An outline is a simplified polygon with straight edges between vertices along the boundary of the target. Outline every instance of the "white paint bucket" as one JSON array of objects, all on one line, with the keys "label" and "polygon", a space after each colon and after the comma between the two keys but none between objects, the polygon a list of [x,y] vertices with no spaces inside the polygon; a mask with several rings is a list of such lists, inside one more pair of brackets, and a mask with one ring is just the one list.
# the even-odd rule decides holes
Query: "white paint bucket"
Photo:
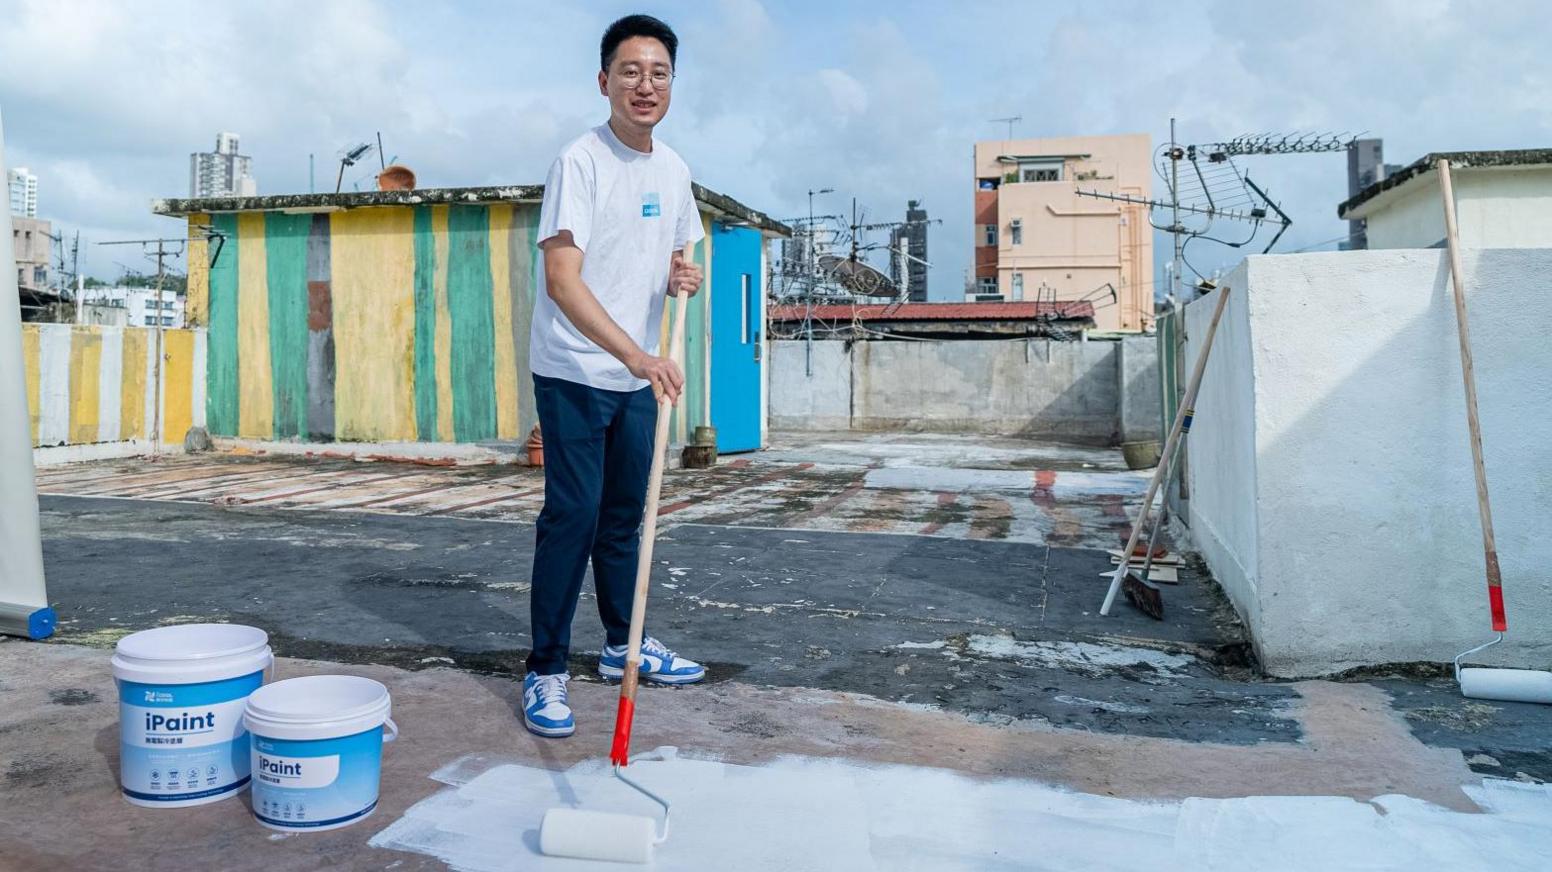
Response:
[{"label": "white paint bucket", "polygon": [[289,679],[266,686],[249,697],[244,720],[251,735],[253,783],[252,802],[255,817],[263,826],[282,831],[321,831],[345,826],[370,816],[378,801],[382,745],[397,738],[397,728],[391,719],[391,700],[387,688],[373,680],[354,676],[326,675]]},{"label": "white paint bucket", "polygon": [[119,640],[111,663],[120,698],[120,769],[122,793],[130,803],[148,807],[183,807],[213,802],[240,792],[250,781],[249,741],[242,717],[248,695],[261,686],[274,659],[264,631],[252,627],[224,624],[188,624],[139,631]]}]

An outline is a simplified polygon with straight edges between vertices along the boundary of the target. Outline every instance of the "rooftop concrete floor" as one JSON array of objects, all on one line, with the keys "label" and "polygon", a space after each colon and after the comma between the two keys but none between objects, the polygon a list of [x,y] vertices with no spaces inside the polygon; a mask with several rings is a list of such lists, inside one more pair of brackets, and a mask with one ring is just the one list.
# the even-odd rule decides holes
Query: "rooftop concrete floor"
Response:
[{"label": "rooftop concrete floor", "polygon": [[[649,620],[655,634],[711,667],[707,685],[643,694],[634,747],[669,745],[741,764],[792,754],[939,767],[979,776],[1027,778],[1097,794],[1137,798],[1405,794],[1455,809],[1474,808],[1460,788],[1485,774],[1533,780],[1552,776],[1548,707],[1462,701],[1446,680],[1391,676],[1350,683],[1261,681],[1253,672],[1240,626],[1194,560],[1165,592],[1169,621],[1157,624],[1123,605],[1108,619],[1096,614],[1109,561],[1146,482],[1113,452],[1000,439],[915,435],[791,434],[760,453],[727,458],[714,470],[668,473]],[[459,758],[560,768],[607,752],[614,689],[590,679],[601,634],[588,602],[579,611],[572,664],[579,733],[568,741],[537,740],[520,727],[515,678],[526,650],[533,518],[543,500],[541,471],[507,466],[436,468],[401,464],[207,455],[44,468],[39,475],[50,591],[62,623],[55,641],[0,644],[0,863],[117,869],[130,856],[152,869],[200,856],[223,868],[441,868],[425,856],[367,847],[368,839],[440,786],[427,776]],[[241,801],[176,811],[138,809],[116,799],[117,715],[107,658],[113,642],[135,629],[198,620],[242,621],[269,630],[282,677],[328,671],[372,675],[390,686],[403,738],[388,751],[382,804],[372,820],[332,833],[278,838],[248,822]]]}]

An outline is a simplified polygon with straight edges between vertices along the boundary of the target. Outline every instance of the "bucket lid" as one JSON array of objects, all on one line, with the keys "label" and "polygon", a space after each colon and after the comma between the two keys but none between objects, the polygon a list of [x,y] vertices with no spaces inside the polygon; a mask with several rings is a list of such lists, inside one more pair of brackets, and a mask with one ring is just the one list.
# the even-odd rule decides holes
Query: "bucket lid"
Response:
[{"label": "bucket lid", "polygon": [[201,623],[169,626],[140,631],[126,636],[117,643],[116,652],[123,657],[149,661],[177,661],[200,660],[239,656],[259,651],[267,645],[267,633],[259,628],[233,624]]},{"label": "bucket lid", "polygon": [[299,725],[341,722],[377,714],[386,719],[390,703],[388,689],[377,681],[363,677],[344,675],[320,675],[288,679],[272,683],[256,690],[248,697],[247,712],[250,716],[270,723]]}]

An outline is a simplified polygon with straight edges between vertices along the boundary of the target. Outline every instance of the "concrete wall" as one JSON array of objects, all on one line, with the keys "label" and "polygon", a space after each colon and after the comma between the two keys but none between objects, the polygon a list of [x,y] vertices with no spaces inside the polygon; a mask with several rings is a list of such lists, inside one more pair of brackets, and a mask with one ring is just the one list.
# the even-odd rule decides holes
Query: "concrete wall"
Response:
[{"label": "concrete wall", "polygon": [[1155,440],[1162,441],[1160,373],[1158,363],[1158,342],[1154,336],[1140,336],[1122,338],[1118,350],[1120,442]]},{"label": "concrete wall", "polygon": [[[1190,525],[1195,542],[1239,612],[1254,629],[1262,612],[1257,583],[1258,518],[1254,380],[1251,366],[1250,308],[1243,265],[1222,283],[1230,288],[1231,296],[1221,320],[1194,408],[1193,426],[1187,441],[1187,461],[1184,474],[1188,477]],[[1179,374],[1183,389],[1193,372],[1220,290],[1184,308],[1186,348]]]},{"label": "concrete wall", "polygon": [[[1461,245],[1473,248],[1552,248],[1552,166],[1519,168],[1453,168],[1451,175],[1456,198]],[[1370,249],[1425,248],[1440,244],[1445,236],[1441,196],[1437,172],[1430,171],[1406,183],[1368,217],[1366,232]]]},{"label": "concrete wall", "polygon": [[[1123,410],[1140,433],[1157,432],[1157,369],[1153,361],[1155,346],[1151,336],[1126,341],[1057,342],[1044,340],[1012,341],[814,341],[811,367],[805,364],[806,343],[800,340],[772,341],[772,425],[780,429],[902,430],[1014,434],[1109,445],[1121,440]],[[1123,346],[1132,382],[1123,390]],[[1131,395],[1135,401],[1125,406],[1122,395]]]},{"label": "concrete wall", "polygon": [[851,428],[851,352],[847,343],[835,341],[816,341],[810,344],[803,341],[773,340],[769,342],[770,420],[772,428],[780,430],[845,430]]},{"label": "concrete wall", "polygon": [[161,443],[181,444],[189,427],[205,425],[204,400],[206,337],[203,330],[163,329],[161,372],[156,368],[156,331],[143,328],[55,324],[25,324],[22,333],[23,363],[33,446],[40,447],[125,442],[148,442],[157,434]]},{"label": "concrete wall", "polygon": [[[1311,675],[1388,662],[1443,661],[1490,636],[1482,554],[1446,257],[1443,251],[1392,250],[1251,257],[1225,281],[1237,292],[1212,357],[1190,442],[1191,531],[1217,577],[1247,620],[1265,668],[1280,676]],[[1545,276],[1552,272],[1552,249],[1466,251],[1464,260],[1485,453],[1510,625],[1509,641],[1487,661],[1540,668],[1552,665],[1552,555],[1541,526],[1552,503],[1552,404],[1545,401],[1552,352],[1540,320],[1524,314],[1546,309]],[[1200,341],[1212,297],[1193,302],[1187,309],[1190,343]]]}]

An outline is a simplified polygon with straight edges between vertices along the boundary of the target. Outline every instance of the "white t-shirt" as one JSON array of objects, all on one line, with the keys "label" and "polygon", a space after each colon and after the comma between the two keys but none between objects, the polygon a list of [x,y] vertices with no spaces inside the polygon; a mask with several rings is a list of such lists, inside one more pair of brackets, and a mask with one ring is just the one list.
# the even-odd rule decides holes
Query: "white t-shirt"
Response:
[{"label": "white t-shirt", "polygon": [[[628,148],[605,123],[568,144],[553,164],[546,181],[537,237],[541,243],[568,229],[583,254],[581,278],[613,320],[647,353],[657,354],[672,252],[704,237],[688,167],[675,152],[656,139],[650,154]],[[631,375],[625,365],[579,332],[549,296],[541,266],[530,339],[530,371],[607,390],[632,391],[649,384]]]}]

